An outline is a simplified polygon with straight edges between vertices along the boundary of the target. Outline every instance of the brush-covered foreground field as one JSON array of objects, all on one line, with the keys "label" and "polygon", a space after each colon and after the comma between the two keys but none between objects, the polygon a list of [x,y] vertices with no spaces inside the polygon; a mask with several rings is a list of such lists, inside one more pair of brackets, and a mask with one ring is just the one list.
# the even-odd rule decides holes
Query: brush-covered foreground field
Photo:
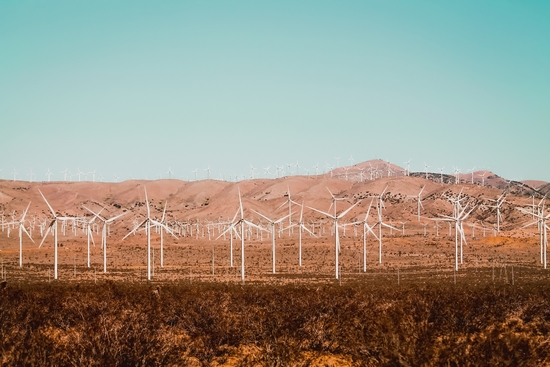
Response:
[{"label": "brush-covered foreground field", "polygon": [[550,286],[546,279],[536,278],[540,270],[516,269],[513,286],[509,269],[505,279],[502,270],[481,269],[458,278],[455,285],[453,274],[421,280],[408,279],[405,273],[398,286],[395,274],[381,275],[371,279],[329,284],[296,284],[276,285],[261,283],[236,283],[176,282],[161,285],[156,296],[157,283],[135,283],[106,281],[75,283],[66,282],[38,283],[9,282],[0,297],[0,365],[111,366],[159,365],[200,366],[331,366],[514,365],[535,366],[550,365]]}]

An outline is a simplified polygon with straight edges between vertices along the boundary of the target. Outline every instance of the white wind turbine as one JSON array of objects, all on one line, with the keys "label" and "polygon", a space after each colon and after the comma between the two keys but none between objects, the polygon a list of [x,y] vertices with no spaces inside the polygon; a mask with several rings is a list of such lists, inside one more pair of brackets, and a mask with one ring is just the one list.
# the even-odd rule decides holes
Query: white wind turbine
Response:
[{"label": "white wind turbine", "polygon": [[417,196],[417,214],[418,222],[420,222],[420,218],[421,208],[423,209],[422,201],[421,199],[421,195],[425,187],[425,184],[421,189],[418,195]]},{"label": "white wind turbine", "polygon": [[446,167],[444,166],[440,168],[439,167],[440,173],[440,180],[442,184],[443,182],[443,173],[442,173],[444,168]]},{"label": "white wind turbine", "polygon": [[455,184],[458,184],[460,182],[460,178],[459,173],[460,175],[460,169],[455,167],[452,168],[454,168],[455,180]]},{"label": "white wind turbine", "polygon": [[252,166],[254,165],[250,164],[251,169],[250,172],[251,172],[250,174],[250,178],[253,179],[255,178],[255,172],[256,168]]},{"label": "white wind turbine", "polygon": [[171,167],[169,167],[167,172],[166,172],[168,175],[168,179],[171,179],[171,175],[174,173],[171,171]]},{"label": "white wind turbine", "polygon": [[255,210],[252,209],[250,210],[257,214],[263,218],[267,221],[271,228],[272,248],[272,273],[275,274],[276,272],[276,255],[275,236],[276,238],[275,231],[275,225],[282,222],[285,219],[290,215],[287,215],[283,217],[276,220],[271,219]]},{"label": "white wind turbine", "polygon": [[501,232],[500,231],[501,214],[500,209],[502,205],[505,201],[505,193],[503,193],[497,200],[489,199],[490,201],[495,202],[495,205],[489,206],[491,205],[486,205],[489,207],[496,208],[497,212],[497,232]]},{"label": "white wind turbine", "polygon": [[366,272],[367,266],[367,260],[366,239],[369,231],[378,241],[378,238],[374,232],[373,229],[367,222],[370,212],[372,205],[373,200],[372,198],[364,220],[360,222],[357,222],[351,223],[352,225],[361,224],[363,225],[363,271]]},{"label": "white wind turbine", "polygon": [[333,219],[334,223],[335,233],[335,275],[336,279],[339,279],[339,253],[340,249],[339,236],[339,227],[338,220],[345,216],[350,210],[360,203],[360,200],[344,211],[340,214],[336,216],[336,199],[333,195],[334,209],[335,214],[333,215],[319,210],[311,207],[307,207],[315,211],[328,217]]},{"label": "white wind turbine", "polygon": [[77,168],[78,181],[80,182],[81,180],[81,175],[82,175],[85,173],[79,170],[81,169]]},{"label": "white wind turbine", "polygon": [[135,233],[143,225],[147,234],[147,274],[148,280],[151,280],[151,224],[160,227],[164,228],[167,232],[171,234],[177,238],[170,229],[166,225],[159,222],[151,218],[150,208],[148,199],[147,194],[146,188],[144,187],[146,201],[147,215],[145,220],[139,224],[123,238],[123,240],[131,234]]},{"label": "white wind turbine", "polygon": [[271,166],[266,167],[262,168],[264,169],[264,175],[266,178],[269,177],[270,174],[270,170]]},{"label": "white wind turbine", "polygon": [[[289,228],[291,227],[292,223],[292,204],[296,205],[300,205],[299,204],[291,199],[291,196],[289,186],[287,186],[287,200],[280,205],[277,209],[277,210],[288,204],[289,212],[288,219],[289,217]],[[290,233],[290,228],[289,230],[289,235]]]},{"label": "white wind turbine", "polygon": [[378,233],[379,249],[379,263],[382,264],[382,241],[383,237],[382,232],[382,227],[386,227],[392,230],[396,230],[399,231],[398,229],[394,227],[383,222],[382,217],[382,209],[384,205],[382,200],[382,196],[381,195],[378,199],[378,204],[377,208],[378,220],[374,225],[372,228],[378,226],[379,234]]},{"label": "white wind turbine", "polygon": [[425,178],[428,179],[428,168],[430,168],[430,166],[428,166],[424,161],[425,169]]},{"label": "white wind turbine", "polygon": [[16,178],[18,174],[15,169],[15,167],[12,173],[13,175],[13,181],[16,181]]},{"label": "white wind turbine", "polygon": [[194,180],[197,181],[197,176],[198,168],[197,168],[194,170],[190,172],[194,173]]},{"label": "white wind turbine", "polygon": [[315,174],[318,175],[319,173],[318,167],[319,169],[319,163],[318,163],[314,166],[315,170]]},{"label": "white wind turbine", "polygon": [[48,179],[48,182],[51,182],[51,177],[52,173],[48,167],[48,169],[46,175]]},{"label": "white wind turbine", "polygon": [[438,221],[438,220],[450,222],[454,222],[455,226],[455,270],[459,271],[458,270],[458,266],[459,262],[458,257],[458,238],[459,232],[461,237],[460,256],[461,258],[460,263],[462,263],[462,246],[466,241],[464,233],[463,225],[463,221],[469,216],[476,207],[477,206],[473,206],[471,210],[466,213],[466,210],[469,205],[470,204],[466,204],[462,209],[459,199],[453,202],[454,210],[454,214],[451,216],[442,216],[442,218],[432,219]]},{"label": "white wind turbine", "polygon": [[474,177],[475,165],[474,167],[470,169],[471,173],[471,184],[474,184]]},{"label": "white wind turbine", "polygon": [[404,162],[406,165],[405,176],[409,176],[410,174],[410,163],[411,159],[407,160],[409,161]]},{"label": "white wind turbine", "polygon": [[[90,256],[90,240],[91,240],[95,247],[95,243],[93,237],[93,232],[91,227],[98,215],[94,213],[95,214],[93,218],[88,222],[87,220],[86,224],[87,242],[87,267],[89,268],[91,267]],[[85,207],[86,209],[90,211],[89,209]],[[102,208],[100,212],[98,214],[104,209]]]},{"label": "white wind turbine", "polygon": [[304,206],[303,202],[302,202],[299,222],[290,225],[293,227],[295,226],[299,226],[299,265],[301,268],[302,264],[302,230],[305,230],[313,236],[316,237],[314,233],[307,228],[303,221],[303,210]]},{"label": "white wind turbine", "polygon": [[75,219],[70,217],[64,217],[58,216],[46,199],[42,192],[38,190],[46,203],[52,214],[54,218],[50,223],[46,232],[39,246],[40,249],[50,231],[53,230],[54,236],[54,279],[58,279],[58,245],[57,241],[58,235],[58,220],[64,221],[65,220],[70,220]]},{"label": "white wind turbine", "polygon": [[244,218],[244,213],[240,191],[240,189],[238,190],[239,200],[239,208],[237,212],[236,217],[240,212],[240,219],[236,222],[232,223],[226,230],[219,235],[217,239],[229,232],[234,230],[236,226],[240,225],[241,231],[240,238],[241,236],[241,279],[244,283],[245,277],[245,232],[244,225],[246,224],[257,229],[262,230],[264,229],[262,228]]},{"label": "white wind turbine", "polygon": [[353,156],[352,154],[348,160],[350,161],[350,167],[353,166],[354,160]]},{"label": "white wind turbine", "polygon": [[541,263],[543,263],[546,270],[547,266],[547,248],[548,240],[547,231],[550,227],[546,224],[546,220],[550,219],[550,214],[545,214],[545,207],[544,202],[546,198],[546,194],[539,204],[537,210],[537,214],[528,211],[523,208],[516,208],[526,215],[532,215],[536,220],[521,227],[522,229],[530,226],[534,224],[538,225],[539,234],[540,238],[541,256]]},{"label": "white wind turbine", "polygon": [[34,241],[28,231],[24,228],[25,217],[30,206],[31,202],[30,201],[27,207],[23,213],[20,220],[8,223],[7,224],[9,229],[10,224],[11,225],[18,225],[19,227],[19,264],[21,268],[22,266],[23,258],[22,254],[23,250],[22,241],[22,232],[26,232],[25,233],[34,244]]},{"label": "white wind turbine", "polygon": [[[126,214],[128,212],[124,212],[114,217],[107,219],[100,215],[101,211],[97,213],[86,207],[85,208],[90,212],[95,215],[94,220],[96,217],[103,222],[102,231],[102,238],[103,260],[103,272],[106,273],[107,271],[107,225]],[[89,247],[89,242],[88,245]]]},{"label": "white wind turbine", "polygon": [[67,181],[67,175],[68,169],[66,169],[63,171],[60,172],[63,173],[64,177],[64,181]]},{"label": "white wind turbine", "polygon": [[32,169],[30,169],[29,172],[29,174],[27,174],[29,177],[29,182],[33,182],[33,179],[35,176],[32,171]]}]

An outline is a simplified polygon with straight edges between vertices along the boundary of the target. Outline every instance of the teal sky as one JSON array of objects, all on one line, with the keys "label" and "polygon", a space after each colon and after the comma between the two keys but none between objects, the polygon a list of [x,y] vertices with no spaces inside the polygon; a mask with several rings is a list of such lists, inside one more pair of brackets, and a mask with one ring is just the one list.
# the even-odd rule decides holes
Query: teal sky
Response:
[{"label": "teal sky", "polygon": [[263,168],[297,161],[312,172],[315,163],[347,164],[351,154],[357,162],[375,158],[387,159],[399,165],[411,158],[411,170],[423,171],[425,161],[435,171],[442,167],[489,169],[506,178],[550,180],[550,1],[289,1],[46,1],[4,0],[0,2],[0,177],[11,178],[14,167],[24,180],[31,169],[43,181],[48,167],[55,173],[52,179],[62,179],[61,169],[89,171],[96,169],[107,180],[114,181],[114,173],[123,179],[165,177],[169,166],[178,178],[192,178],[195,167],[202,178],[209,164],[213,178],[250,174],[250,164]]}]

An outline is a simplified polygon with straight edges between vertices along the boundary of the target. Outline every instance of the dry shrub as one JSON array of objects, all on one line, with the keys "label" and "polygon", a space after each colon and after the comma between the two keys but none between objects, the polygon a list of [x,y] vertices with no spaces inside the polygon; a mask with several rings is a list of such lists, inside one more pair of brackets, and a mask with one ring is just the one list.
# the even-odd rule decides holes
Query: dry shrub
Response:
[{"label": "dry shrub", "polygon": [[14,285],[0,297],[0,365],[30,365],[149,366],[153,365],[274,366],[332,366],[511,365],[538,366],[550,362],[548,335],[550,331],[550,285],[535,283],[516,287],[484,285],[411,285],[398,287],[387,284],[370,285],[360,284],[312,286],[304,285],[271,286],[267,285],[188,284],[162,286],[159,297],[153,296],[151,285],[120,283],[77,285],[53,283]]}]

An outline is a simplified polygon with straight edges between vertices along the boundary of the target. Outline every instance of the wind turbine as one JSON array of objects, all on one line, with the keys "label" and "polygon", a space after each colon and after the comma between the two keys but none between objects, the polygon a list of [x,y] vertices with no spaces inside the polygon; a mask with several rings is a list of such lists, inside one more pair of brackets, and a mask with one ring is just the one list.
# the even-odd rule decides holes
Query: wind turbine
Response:
[{"label": "wind turbine", "polygon": [[168,179],[171,179],[171,176],[173,172],[172,172],[170,167],[169,167],[167,172],[168,176]]},{"label": "wind turbine", "polygon": [[[87,243],[87,265],[89,269],[91,265],[90,262],[90,238],[95,247],[95,243],[93,237],[93,233],[91,227],[91,226],[97,217],[99,213],[104,209],[102,207],[101,211],[97,214],[94,213],[94,217],[88,222],[86,222]],[[84,207],[88,210],[91,211],[88,208]]]},{"label": "wind turbine", "polygon": [[442,184],[443,182],[442,172],[445,167],[444,165],[443,167],[439,168],[440,170],[440,180]]},{"label": "wind turbine", "polygon": [[79,170],[81,169],[77,168],[78,181],[80,182],[81,180],[81,175],[82,175],[85,173]]},{"label": "wind turbine", "polygon": [[207,179],[210,179],[210,165],[208,165],[208,166],[205,170],[207,173]]},{"label": "wind turbine", "polygon": [[382,212],[383,202],[380,195],[379,200],[379,202],[377,207],[378,221],[376,222],[372,228],[378,226],[379,233],[377,239],[378,237],[379,245],[379,262],[381,265],[382,261],[382,228],[383,226],[391,229],[399,231],[398,229],[394,227],[383,222],[382,217]]},{"label": "wind turbine", "polygon": [[[360,200],[344,211],[340,215],[336,215],[336,204],[335,207],[335,215],[330,214],[311,207],[307,207],[334,220],[335,234],[335,275],[336,279],[339,279],[339,253],[340,249],[339,236],[339,229],[338,220],[345,216],[350,210],[360,203]],[[333,195],[333,200],[335,205],[335,199]]]},{"label": "wind turbine", "polygon": [[378,241],[378,238],[374,232],[373,229],[367,222],[370,212],[371,206],[372,208],[372,203],[374,199],[371,199],[371,202],[368,209],[364,220],[360,222],[355,222],[350,224],[356,225],[357,224],[363,224],[363,271],[366,272],[367,266],[367,258],[366,243],[366,239],[369,231]]},{"label": "wind turbine", "polygon": [[417,214],[418,222],[420,222],[420,218],[421,206],[423,210],[423,206],[421,200],[421,195],[425,187],[425,184],[421,189],[417,197],[417,202],[418,212]]},{"label": "wind turbine", "polygon": [[525,228],[530,226],[534,224],[538,225],[539,234],[540,238],[541,254],[541,263],[543,263],[546,270],[547,266],[547,248],[548,240],[547,231],[550,227],[546,224],[546,220],[550,218],[550,214],[545,214],[545,208],[544,201],[546,198],[546,194],[539,204],[537,210],[537,214],[528,211],[523,208],[516,208],[526,215],[533,215],[536,219],[535,221],[527,224],[520,228]]},{"label": "wind turbine", "polygon": [[52,173],[48,167],[48,169],[46,175],[48,179],[48,182],[51,182],[51,177]]},{"label": "wind turbine", "polygon": [[424,161],[425,167],[425,178],[428,179],[428,168],[431,166],[428,166]]},{"label": "wind turbine", "polygon": [[266,178],[269,177],[270,172],[269,171],[271,166],[266,167],[262,168],[264,169],[264,174]]},{"label": "wind turbine", "polygon": [[[107,225],[110,223],[126,214],[128,212],[124,212],[116,216],[109,219],[104,218],[100,215],[101,211],[97,213],[86,207],[85,206],[86,209],[95,215],[94,219],[97,218],[103,222],[102,233],[102,238],[103,260],[103,272],[106,273],[107,271]],[[89,247],[89,242],[88,245]]]},{"label": "wind turbine", "polygon": [[251,173],[250,178],[253,179],[255,178],[255,172],[256,168],[252,166],[254,165],[250,164],[251,169],[250,171]]},{"label": "wind turbine", "polygon": [[455,167],[452,168],[454,168],[455,180],[455,184],[458,184],[460,181],[459,172],[460,174],[460,169]]},{"label": "wind turbine", "polygon": [[197,174],[198,168],[197,168],[193,171],[190,172],[194,173],[194,180],[197,181]]},{"label": "wind turbine", "polygon": [[15,167],[12,173],[14,178],[13,177],[13,181],[16,181],[16,177],[18,174],[15,169]]},{"label": "wind turbine", "polygon": [[410,174],[410,163],[411,159],[407,160],[409,161],[403,162],[407,165],[406,166],[405,176],[409,176]]},{"label": "wind turbine", "polygon": [[288,214],[289,222],[289,235],[290,233],[290,228],[292,224],[292,204],[299,205],[299,204],[291,199],[291,196],[289,186],[287,186],[287,200],[278,207],[277,209],[279,209],[287,204],[288,204],[289,210],[289,216]]},{"label": "wind turbine", "polygon": [[497,212],[497,232],[500,232],[500,228],[501,214],[500,210],[501,206],[505,201],[505,193],[503,193],[497,200],[489,199],[491,201],[495,202],[496,204],[492,206],[486,205],[489,207],[496,208]]},{"label": "wind turbine", "polygon": [[466,204],[463,209],[460,204],[459,200],[453,201],[454,210],[454,214],[451,216],[442,216],[442,218],[432,219],[437,221],[440,220],[450,222],[454,222],[455,226],[455,270],[458,271],[458,234],[460,233],[461,238],[460,255],[461,258],[460,263],[462,263],[462,257],[463,253],[462,251],[463,241],[465,244],[466,241],[462,224],[465,219],[469,216],[476,207],[477,206],[473,206],[471,210],[466,213],[466,210],[469,204]]},{"label": "wind turbine", "polygon": [[146,188],[144,187],[146,202],[147,212],[147,216],[145,220],[139,224],[123,238],[123,240],[131,234],[135,233],[143,225],[147,234],[147,274],[148,280],[151,280],[151,224],[164,228],[167,232],[171,234],[177,238],[173,233],[166,225],[159,222],[151,218],[150,209]]},{"label": "wind turbine", "polygon": [[290,215],[287,215],[279,219],[275,220],[271,219],[255,210],[251,209],[252,211],[260,216],[266,220],[267,220],[271,228],[272,246],[272,273],[275,274],[276,272],[276,259],[275,232],[275,225],[282,222],[285,219]]},{"label": "wind turbine", "polygon": [[16,225],[16,223],[19,227],[19,264],[21,268],[22,266],[22,258],[23,258],[22,254],[23,250],[22,243],[22,232],[25,232],[26,234],[29,238],[34,244],[34,241],[28,231],[24,228],[25,217],[30,206],[31,202],[30,201],[27,207],[23,213],[20,220],[9,223],[7,223],[9,229],[10,224],[11,225]]},{"label": "wind turbine", "polygon": [[42,192],[38,190],[46,203],[52,214],[54,218],[50,223],[46,232],[39,246],[40,249],[50,231],[53,230],[54,236],[54,279],[58,280],[58,245],[57,241],[58,235],[58,220],[62,220],[60,221],[75,219],[70,217],[64,217],[58,216],[46,199]]},{"label": "wind turbine", "polygon": [[66,169],[63,171],[60,172],[64,174],[64,181],[67,181],[67,173],[68,169]]},{"label": "wind turbine", "polygon": [[244,218],[244,213],[240,191],[240,188],[238,192],[239,198],[239,209],[237,212],[236,217],[240,212],[240,219],[229,226],[225,231],[221,233],[218,237],[219,238],[229,231],[233,231],[236,226],[240,225],[241,229],[241,279],[244,283],[245,277],[245,246],[244,248],[245,240],[245,234],[244,225],[246,224],[250,226],[258,229],[263,230],[262,228]]},{"label": "wind turbine", "polygon": [[303,215],[304,203],[302,202],[299,222],[290,225],[293,227],[295,226],[299,226],[299,265],[301,268],[302,264],[302,230],[305,230],[313,236],[316,237],[315,234],[306,227],[303,221]]},{"label": "wind turbine", "polygon": [[353,166],[354,160],[353,156],[352,154],[348,160],[350,161],[350,167]]}]

